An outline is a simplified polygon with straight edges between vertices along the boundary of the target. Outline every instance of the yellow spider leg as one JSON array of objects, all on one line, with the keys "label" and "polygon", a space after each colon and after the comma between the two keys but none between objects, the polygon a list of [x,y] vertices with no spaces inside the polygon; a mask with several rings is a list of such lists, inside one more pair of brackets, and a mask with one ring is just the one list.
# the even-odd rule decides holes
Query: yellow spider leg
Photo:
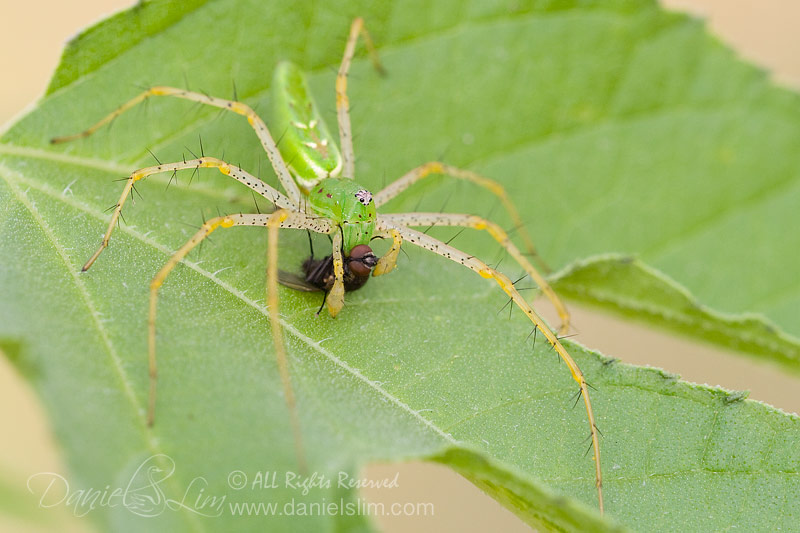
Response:
[{"label": "yellow spider leg", "polygon": [[432,174],[439,174],[471,182],[488,190],[499,198],[519,232],[529,254],[546,274],[551,270],[539,256],[531,238],[513,203],[502,185],[496,181],[468,170],[462,169],[439,162],[432,161],[413,169],[390,184],[373,196],[377,208],[383,205],[400,194],[412,185]]},{"label": "yellow spider leg", "polygon": [[334,233],[332,247],[332,253],[334,273],[334,284],[327,296],[327,305],[330,316],[335,318],[341,310],[344,304],[344,297],[345,291],[343,282],[344,272],[344,265],[342,253],[342,235],[341,230]]},{"label": "yellow spider leg", "polygon": [[315,219],[304,214],[280,209],[271,214],[236,214],[216,217],[205,222],[197,233],[171,256],[167,262],[151,281],[150,288],[150,301],[148,325],[148,347],[150,384],[147,419],[148,426],[153,426],[155,415],[157,374],[156,351],[156,324],[158,292],[168,275],[181,260],[195,247],[218,228],[229,228],[235,226],[266,226],[269,232],[268,255],[268,274],[267,293],[270,319],[279,371],[289,412],[297,450],[298,461],[301,471],[307,471],[305,457],[303,451],[299,419],[296,410],[295,399],[289,377],[288,362],[281,331],[278,310],[277,281],[277,229],[282,228],[307,229],[320,233],[331,233],[331,226],[324,220]]},{"label": "yellow spider leg", "polygon": [[156,338],[155,333],[158,291],[167,276],[178,263],[198,244],[219,227],[228,228],[241,224],[245,224],[245,215],[228,215],[214,218],[206,221],[195,235],[173,254],[159,272],[155,275],[150,284],[150,300],[148,326],[148,352],[150,385],[147,418],[147,426],[152,426],[154,422],[156,397],[157,369],[156,358]]},{"label": "yellow spider leg", "polygon": [[91,135],[101,127],[141,102],[152,96],[170,96],[220,108],[245,116],[261,142],[276,173],[286,193],[295,205],[300,205],[301,199],[301,194],[297,185],[289,172],[265,123],[249,106],[243,103],[209,96],[199,93],[176,88],[161,86],[156,86],[148,89],[127,102],[92,126],[82,132],[72,135],[50,139],[52,144],[56,144],[70,141]]},{"label": "yellow spider leg", "polygon": [[379,260],[373,271],[373,276],[379,276],[391,272],[396,267],[396,263],[402,244],[402,236],[398,231],[390,230],[389,232],[393,240],[393,243],[389,251],[383,256]]},{"label": "yellow spider leg", "polygon": [[346,93],[347,87],[347,76],[355,52],[355,48],[359,35],[363,36],[366,47],[373,65],[381,73],[385,72],[380,62],[373,42],[364,25],[363,19],[359,17],[352,22],[342,61],[336,79],[336,100],[337,114],[340,136],[340,143],[343,161],[343,176],[350,179],[354,178],[354,154],[352,142],[352,132],[349,114],[349,100]]},{"label": "yellow spider leg", "polygon": [[291,201],[275,189],[243,170],[218,159],[209,157],[143,168],[133,172],[128,179],[114,210],[106,232],[100,246],[84,265],[82,271],[89,269],[109,243],[110,237],[117,222],[124,204],[136,182],[151,175],[168,172],[174,172],[185,169],[216,168],[223,174],[231,177],[244,184],[277,206],[283,208],[292,208]]},{"label": "yellow spider leg", "polygon": [[278,274],[278,239],[280,226],[291,214],[285,210],[277,210],[269,216],[267,225],[268,229],[267,272],[267,297],[270,320],[279,371],[286,401],[290,416],[300,473],[308,473],[307,463],[305,457],[301,428],[289,372],[288,359],[285,348],[282,331],[279,319]]},{"label": "yellow spider leg", "polygon": [[548,283],[518,249],[509,238],[506,232],[498,225],[481,217],[472,215],[441,213],[406,213],[404,214],[389,214],[381,215],[383,219],[391,223],[406,226],[459,226],[486,231],[506,250],[534,281],[553,305],[557,312],[561,321],[559,331],[560,335],[566,334],[569,329],[570,316],[566,307]]},{"label": "yellow spider leg", "polygon": [[461,264],[474,271],[484,278],[493,279],[525,314],[537,329],[542,332],[548,342],[555,350],[567,365],[574,379],[579,385],[581,394],[583,398],[589,423],[596,470],[596,487],[600,512],[603,513],[604,505],[602,491],[602,475],[600,455],[599,434],[596,425],[588,389],[588,385],[579,367],[544,321],[518,292],[509,278],[503,274],[493,269],[478,259],[423,233],[389,221],[386,216],[382,215],[378,217],[378,231],[389,231],[394,230],[400,233],[404,240],[418,246],[429,250],[441,256]]}]

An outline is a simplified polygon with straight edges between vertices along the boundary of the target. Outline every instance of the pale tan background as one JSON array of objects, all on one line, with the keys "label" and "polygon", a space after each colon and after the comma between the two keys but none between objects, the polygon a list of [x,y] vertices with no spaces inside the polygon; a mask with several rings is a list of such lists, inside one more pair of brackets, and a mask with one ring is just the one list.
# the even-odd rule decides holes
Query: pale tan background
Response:
[{"label": "pale tan background", "polygon": [[[756,365],[745,359],[710,347],[589,312],[573,305],[574,321],[580,331],[579,342],[629,362],[662,367],[681,374],[686,380],[737,389],[751,389],[751,398],[764,401],[790,412],[800,412],[800,381],[788,378],[772,367]],[[0,0],[0,70],[3,74],[0,84],[0,124],[6,123],[39,97],[59,59],[63,44],[80,30],[115,11],[132,5],[134,0]],[[687,10],[708,18],[713,31],[737,49],[742,56],[774,72],[774,78],[783,85],[800,89],[800,0],[667,0],[666,6]],[[401,466],[398,489],[371,491],[366,496],[388,502],[434,502],[435,517],[379,519],[385,531],[483,531],[487,530],[528,531],[527,527],[514,516],[457,475],[444,468],[425,464],[413,464]],[[30,474],[43,471],[65,472],[58,449],[49,431],[45,415],[34,393],[0,356],[0,424],[4,436],[0,442],[0,476],[7,479],[17,479],[22,487]],[[91,526],[73,519],[68,512],[52,510],[52,530],[86,531]],[[49,529],[34,528],[0,517],[0,531],[45,531]],[[370,468],[369,477],[393,477],[398,468],[394,465]]]}]

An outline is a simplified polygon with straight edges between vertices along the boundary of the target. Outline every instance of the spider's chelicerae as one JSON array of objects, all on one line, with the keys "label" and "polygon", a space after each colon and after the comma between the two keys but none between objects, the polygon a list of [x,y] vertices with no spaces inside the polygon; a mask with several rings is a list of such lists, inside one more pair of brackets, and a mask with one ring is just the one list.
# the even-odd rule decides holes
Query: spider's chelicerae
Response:
[{"label": "spider's chelicerae", "polygon": [[[382,70],[375,49],[360,17],[353,21],[336,81],[336,102],[340,150],[316,107],[302,70],[287,61],[277,66],[272,89],[277,113],[273,130],[284,132],[279,149],[264,121],[246,104],[177,88],[158,86],[146,90],[80,134],[52,139],[53,144],[88,136],[129,109],[153,96],[170,96],[228,110],[246,117],[266,152],[283,189],[282,193],[244,170],[217,158],[204,157],[139,169],[130,174],[99,248],[81,269],[88,270],[108,244],[124,204],[136,182],[151,175],[187,169],[214,168],[249,187],[276,207],[271,214],[233,214],[207,220],[196,234],[172,255],[150,284],[149,338],[150,388],[147,423],[153,425],[156,393],[156,342],[155,331],[158,290],[171,270],[200,242],[217,229],[238,226],[264,226],[268,228],[267,294],[271,326],[281,377],[290,414],[300,466],[304,469],[304,453],[278,313],[278,230],[282,228],[303,229],[329,235],[332,239],[332,280],[329,266],[323,266],[317,284],[327,291],[327,309],[334,318],[343,307],[346,288],[360,287],[370,274],[377,277],[393,270],[403,241],[414,244],[467,267],[484,278],[493,279],[528,318],[569,367],[585,403],[594,454],[599,508],[603,509],[599,440],[587,384],[579,367],[547,325],[520,294],[510,279],[480,260],[410,226],[460,226],[486,231],[509,253],[553,303],[562,321],[561,334],[568,329],[569,313],[549,285],[497,224],[475,215],[422,212],[379,214],[376,209],[432,173],[472,182],[498,196],[516,224],[530,254],[536,253],[515,209],[501,185],[488,178],[438,162],[427,163],[413,169],[374,195],[354,181],[354,159],[347,92],[347,76],[359,35],[363,38],[376,69]],[[393,240],[389,251],[378,259],[368,245],[374,236]]]}]

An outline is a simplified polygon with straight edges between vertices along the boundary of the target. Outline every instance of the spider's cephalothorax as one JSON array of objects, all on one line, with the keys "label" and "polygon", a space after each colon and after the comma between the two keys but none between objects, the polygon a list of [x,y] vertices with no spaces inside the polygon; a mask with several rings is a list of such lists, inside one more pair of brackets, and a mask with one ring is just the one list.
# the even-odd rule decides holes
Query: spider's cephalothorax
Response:
[{"label": "spider's cephalothorax", "polygon": [[327,178],[316,184],[309,193],[309,204],[316,213],[333,221],[341,228],[343,249],[346,256],[356,246],[369,244],[376,227],[377,215],[371,193],[350,179],[340,178]]},{"label": "spider's cephalothorax", "polygon": [[273,97],[276,126],[283,133],[278,148],[290,171],[308,197],[308,205],[314,213],[328,219],[341,228],[343,251],[347,257],[355,246],[368,244],[374,233],[377,215],[371,192],[354,182],[352,175],[340,178],[344,166],[342,156],[335,139],[330,132],[309,89],[305,74],[296,64],[284,60],[277,66],[273,80]]},{"label": "spider's cephalothorax", "polygon": [[[156,316],[158,291],[171,270],[194,248],[216,229],[240,226],[259,226],[268,228],[267,306],[275,349],[295,439],[300,471],[306,470],[299,419],[296,412],[279,311],[277,254],[279,229],[303,229],[331,236],[331,258],[305,263],[305,281],[327,293],[327,307],[332,318],[343,308],[345,291],[362,287],[369,275],[378,276],[393,270],[402,244],[407,242],[467,267],[481,277],[496,282],[560,356],[578,384],[586,410],[595,462],[595,475],[599,507],[603,509],[599,437],[584,375],[554,332],[521,295],[507,276],[475,257],[412,227],[459,226],[487,232],[531,278],[555,307],[562,321],[562,334],[568,329],[569,315],[560,300],[526,256],[537,257],[524,225],[503,187],[492,179],[433,160],[409,171],[374,195],[353,181],[355,170],[347,88],[347,75],[359,36],[363,36],[375,67],[382,72],[374,46],[360,18],[353,21],[336,81],[336,108],[340,144],[338,148],[314,102],[302,70],[288,61],[278,65],[273,81],[275,109],[272,125],[282,137],[276,144],[266,123],[246,104],[174,87],[154,86],[138,95],[81,133],[52,139],[54,144],[85,137],[144,100],[154,96],[167,96],[220,108],[246,117],[268,156],[283,192],[243,169],[211,156],[139,169],[132,172],[115,207],[101,245],[82,268],[87,271],[106,247],[134,184],[150,175],[213,167],[270,201],[276,208],[272,214],[228,214],[205,221],[199,231],[171,256],[150,283],[149,340],[150,387],[148,425],[154,422],[156,381]],[[500,226],[476,215],[447,213],[377,213],[377,209],[432,173],[470,182],[496,196],[504,205],[528,251],[524,255]],[[390,250],[378,259],[367,245],[373,237],[392,239]]]}]

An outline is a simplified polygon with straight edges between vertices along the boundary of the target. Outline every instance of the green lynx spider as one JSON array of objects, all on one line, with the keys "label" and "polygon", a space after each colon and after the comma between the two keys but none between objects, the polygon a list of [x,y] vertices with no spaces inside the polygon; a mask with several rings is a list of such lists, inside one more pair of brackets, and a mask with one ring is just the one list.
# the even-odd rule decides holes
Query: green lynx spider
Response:
[{"label": "green lynx spider", "polygon": [[493,279],[528,317],[568,366],[580,389],[587,413],[594,456],[599,509],[603,511],[602,478],[598,435],[586,380],[578,366],[553,332],[519,293],[509,278],[478,259],[408,226],[459,226],[487,231],[515,260],[537,284],[556,309],[562,322],[561,334],[568,330],[569,316],[565,307],[544,279],[497,224],[474,215],[438,213],[377,214],[376,209],[431,174],[440,174],[471,182],[488,190],[500,199],[517,226],[528,251],[535,256],[533,245],[512,203],[499,183],[469,171],[431,161],[410,171],[374,195],[353,181],[355,173],[347,88],[347,76],[359,36],[363,37],[371,59],[378,70],[382,70],[374,46],[361,18],[353,20],[336,81],[336,104],[341,152],[330,134],[308,89],[303,73],[293,64],[284,61],[277,67],[273,87],[278,119],[272,130],[284,132],[279,149],[265,123],[248,105],[177,88],[157,86],[144,91],[80,134],[51,139],[54,144],[88,136],[123,113],[152,96],[170,96],[220,108],[245,116],[264,148],[285,193],[280,192],[242,169],[215,158],[206,157],[138,169],[130,175],[112,215],[101,245],[82,268],[87,271],[107,246],[124,204],[136,181],[152,175],[187,169],[214,168],[242,183],[274,204],[276,210],[269,214],[234,214],[216,217],[205,222],[197,233],[171,256],[150,283],[149,334],[149,366],[150,384],[147,421],[150,426],[154,420],[157,378],[155,329],[158,291],[170,271],[196,246],[216,229],[238,226],[264,226],[268,228],[267,298],[273,339],[301,467],[304,463],[302,440],[278,313],[278,228],[304,229],[331,236],[335,282],[327,297],[327,309],[334,318],[344,305],[343,263],[355,246],[368,244],[373,237],[392,238],[391,249],[377,261],[372,274],[377,277],[394,269],[401,245],[405,240],[465,266],[484,278]]}]

